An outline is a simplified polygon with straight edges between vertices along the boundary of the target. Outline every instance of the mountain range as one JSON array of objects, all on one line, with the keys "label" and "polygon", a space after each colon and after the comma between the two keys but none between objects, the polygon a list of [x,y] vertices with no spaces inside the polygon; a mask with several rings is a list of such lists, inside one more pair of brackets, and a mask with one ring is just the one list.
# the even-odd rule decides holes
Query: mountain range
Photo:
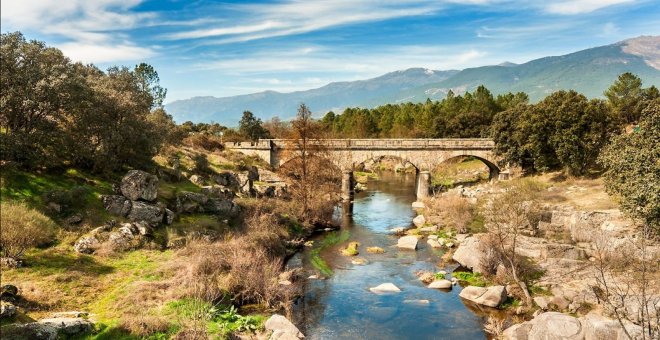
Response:
[{"label": "mountain range", "polygon": [[443,71],[415,68],[393,72],[371,79],[347,82],[336,82],[314,89],[285,93],[270,91],[227,97],[206,96],[174,101],[166,105],[166,110],[180,123],[185,121],[202,122],[216,122],[229,126],[237,126],[243,111],[248,110],[264,120],[277,115],[284,120],[294,117],[299,103],[305,103],[318,117],[331,110],[340,113],[347,107],[373,107],[389,103],[420,102],[430,99],[437,100],[444,98],[450,89],[459,94],[472,90],[482,84],[495,94],[523,91],[529,95],[533,103],[555,91],[573,89],[591,98],[602,97],[603,91],[611,85],[621,73],[632,72],[641,78],[645,87],[652,85],[660,86],[660,36],[642,36],[609,45],[592,48],[565,55],[540,58],[521,64],[506,63],[459,70],[447,70]]}]

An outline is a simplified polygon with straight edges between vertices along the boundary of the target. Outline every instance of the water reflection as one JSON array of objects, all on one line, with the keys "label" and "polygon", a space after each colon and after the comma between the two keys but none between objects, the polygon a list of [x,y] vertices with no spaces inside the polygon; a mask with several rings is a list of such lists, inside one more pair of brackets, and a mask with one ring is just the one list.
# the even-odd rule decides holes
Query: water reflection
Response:
[{"label": "water reflection", "polygon": [[[460,287],[448,292],[426,288],[415,276],[417,270],[436,271],[442,269],[435,266],[442,254],[421,242],[417,251],[399,251],[396,247],[396,238],[388,233],[391,228],[409,225],[414,214],[410,205],[415,199],[415,174],[399,175],[383,173],[380,180],[368,182],[366,191],[356,194],[352,214],[342,215],[343,230],[350,231],[350,241],[361,242],[359,257],[367,260],[367,265],[353,265],[350,258],[340,255],[339,251],[345,243],[330,247],[321,252],[321,256],[333,269],[334,275],[326,280],[309,280],[306,289],[306,295],[297,307],[295,313],[296,323],[301,325],[308,339],[485,339],[480,317],[472,313],[458,297]],[[389,281],[402,289],[401,293],[382,295],[373,294],[367,289]],[[377,246],[385,249],[385,254],[367,254],[366,247]],[[310,273],[315,272],[309,261],[309,250],[303,254],[304,266]]]}]

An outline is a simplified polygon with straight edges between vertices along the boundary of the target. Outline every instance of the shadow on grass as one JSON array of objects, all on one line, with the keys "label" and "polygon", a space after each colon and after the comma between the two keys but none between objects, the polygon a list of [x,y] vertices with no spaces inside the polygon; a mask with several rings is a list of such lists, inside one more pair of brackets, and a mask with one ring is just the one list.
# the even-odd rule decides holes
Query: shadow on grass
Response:
[{"label": "shadow on grass", "polygon": [[26,258],[27,267],[31,270],[37,271],[41,273],[51,273],[51,274],[63,272],[78,272],[82,274],[108,274],[113,272],[115,268],[99,263],[93,256],[72,253],[59,250],[48,250],[42,252],[29,254]]}]

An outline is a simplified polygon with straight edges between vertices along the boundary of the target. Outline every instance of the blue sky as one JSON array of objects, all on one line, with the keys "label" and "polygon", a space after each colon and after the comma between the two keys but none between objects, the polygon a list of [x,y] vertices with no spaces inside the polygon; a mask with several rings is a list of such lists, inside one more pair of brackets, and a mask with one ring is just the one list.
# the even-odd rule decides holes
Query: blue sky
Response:
[{"label": "blue sky", "polygon": [[287,92],[318,87],[333,81],[364,79],[413,66],[441,70],[496,64],[506,61],[520,63],[548,55],[560,55],[641,35],[660,35],[660,2],[648,0],[570,0],[548,1],[520,0],[412,0],[395,1],[381,0],[317,0],[244,1],[176,0],[166,1],[114,0],[3,0],[0,7],[2,32],[21,30],[29,39],[38,39],[61,49],[74,60],[94,63],[104,69],[113,65],[132,65],[144,61],[156,67],[164,87],[168,88],[168,101],[206,95],[222,97],[268,90]]}]

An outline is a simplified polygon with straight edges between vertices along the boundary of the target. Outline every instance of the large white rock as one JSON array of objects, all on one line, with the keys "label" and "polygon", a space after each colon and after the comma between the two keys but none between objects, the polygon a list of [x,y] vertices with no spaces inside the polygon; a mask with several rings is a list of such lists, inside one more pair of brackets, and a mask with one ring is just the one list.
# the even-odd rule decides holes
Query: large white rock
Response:
[{"label": "large white rock", "polygon": [[427,241],[427,245],[428,244],[433,248],[441,248],[442,246],[442,245],[437,239],[433,239],[429,238]]},{"label": "large white rock", "polygon": [[444,279],[440,280],[437,280],[428,285],[428,288],[441,289],[450,289],[452,288],[452,284],[451,281]]},{"label": "large white rock", "polygon": [[[601,316],[592,312],[585,316],[578,319],[569,315],[556,312],[547,312],[538,315],[534,319],[520,324],[514,325],[505,330],[503,334],[504,339],[513,340],[544,339],[553,340],[557,339],[578,340],[621,340],[628,339],[618,321]],[[641,339],[642,328],[626,321],[626,329],[634,339]]]},{"label": "large white rock", "polygon": [[480,246],[480,237],[484,234],[476,234],[476,235],[463,239],[453,255],[452,259],[460,264],[465,267],[470,269],[475,272],[480,272],[480,267],[481,260],[484,256],[483,252]]},{"label": "large white rock", "polygon": [[415,236],[405,236],[400,238],[399,239],[397,245],[398,248],[414,250],[416,249],[418,241],[418,238]]},{"label": "large white rock", "polygon": [[471,301],[478,304],[490,307],[495,307],[499,306],[503,302],[504,302],[507,296],[506,294],[506,290],[504,286],[493,286],[485,288],[484,287],[468,286],[462,290],[459,296],[463,298]]},{"label": "large white rock", "polygon": [[424,203],[424,202],[417,201],[412,203],[412,208],[415,209],[424,209],[426,207]]},{"label": "large white rock", "polygon": [[390,293],[394,293],[401,292],[401,290],[396,286],[392,283],[385,283],[378,285],[379,286],[369,288],[370,291],[377,294]]},{"label": "large white rock", "polygon": [[424,216],[422,215],[417,215],[413,220],[413,224],[417,227],[422,227],[426,222],[426,220]]},{"label": "large white rock", "polygon": [[304,336],[294,324],[290,322],[287,318],[283,316],[278,314],[274,314],[266,321],[264,325],[265,329],[273,332],[271,339],[297,339],[304,338]]}]

